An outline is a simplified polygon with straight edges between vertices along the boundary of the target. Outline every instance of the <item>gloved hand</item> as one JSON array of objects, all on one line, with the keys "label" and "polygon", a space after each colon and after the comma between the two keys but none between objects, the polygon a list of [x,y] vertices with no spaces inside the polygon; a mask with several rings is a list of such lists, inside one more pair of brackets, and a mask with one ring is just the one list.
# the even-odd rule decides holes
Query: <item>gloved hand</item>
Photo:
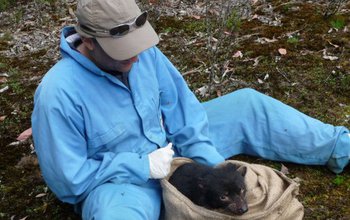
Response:
[{"label": "gloved hand", "polygon": [[173,158],[174,152],[172,148],[172,143],[170,143],[165,147],[161,148],[154,151],[148,155],[149,159],[150,167],[150,175],[152,179],[160,179],[166,177],[170,171],[171,163]]}]

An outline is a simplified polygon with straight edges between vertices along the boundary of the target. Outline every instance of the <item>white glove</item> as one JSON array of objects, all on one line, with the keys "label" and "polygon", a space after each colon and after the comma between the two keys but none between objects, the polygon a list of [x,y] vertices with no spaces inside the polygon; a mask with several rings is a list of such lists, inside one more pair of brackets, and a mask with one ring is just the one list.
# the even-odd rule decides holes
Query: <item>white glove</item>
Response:
[{"label": "white glove", "polygon": [[152,179],[160,179],[165,177],[169,174],[172,160],[173,158],[174,152],[172,149],[172,143],[170,143],[165,147],[161,148],[154,151],[148,155],[149,159],[150,167],[150,175]]}]

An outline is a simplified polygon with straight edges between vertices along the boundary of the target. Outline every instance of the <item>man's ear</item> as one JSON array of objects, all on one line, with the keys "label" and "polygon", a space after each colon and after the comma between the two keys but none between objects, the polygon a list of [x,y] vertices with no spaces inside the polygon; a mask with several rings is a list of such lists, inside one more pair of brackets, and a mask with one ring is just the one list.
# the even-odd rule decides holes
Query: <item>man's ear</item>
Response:
[{"label": "man's ear", "polygon": [[91,51],[93,50],[95,46],[94,41],[92,38],[81,37],[81,39],[84,45],[87,49]]}]

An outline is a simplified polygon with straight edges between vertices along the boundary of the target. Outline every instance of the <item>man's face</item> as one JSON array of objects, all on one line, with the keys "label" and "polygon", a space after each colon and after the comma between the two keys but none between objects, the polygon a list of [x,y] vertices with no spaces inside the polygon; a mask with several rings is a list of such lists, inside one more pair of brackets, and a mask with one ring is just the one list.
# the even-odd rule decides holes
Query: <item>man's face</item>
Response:
[{"label": "man's face", "polygon": [[117,72],[115,71],[124,72],[129,72],[132,67],[133,63],[138,61],[138,57],[136,56],[126,60],[118,61],[120,60],[115,60],[105,53],[101,46],[100,46],[96,40],[93,40],[94,47],[93,50],[90,50],[89,53],[90,56],[93,61],[98,67],[107,72]]}]

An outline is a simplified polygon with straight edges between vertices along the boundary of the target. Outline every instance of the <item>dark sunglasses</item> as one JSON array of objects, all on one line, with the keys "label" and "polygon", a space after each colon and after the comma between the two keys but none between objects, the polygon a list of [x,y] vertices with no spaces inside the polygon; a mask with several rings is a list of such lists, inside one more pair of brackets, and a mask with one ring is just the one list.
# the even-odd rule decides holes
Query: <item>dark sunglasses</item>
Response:
[{"label": "dark sunglasses", "polygon": [[112,28],[108,31],[96,31],[84,25],[80,25],[80,27],[86,31],[91,33],[102,34],[105,36],[108,34],[113,37],[119,37],[123,36],[136,29],[143,26],[146,23],[148,15],[147,11],[145,12],[144,12],[133,20],[134,21],[128,22],[130,23],[121,24],[113,28]]}]

